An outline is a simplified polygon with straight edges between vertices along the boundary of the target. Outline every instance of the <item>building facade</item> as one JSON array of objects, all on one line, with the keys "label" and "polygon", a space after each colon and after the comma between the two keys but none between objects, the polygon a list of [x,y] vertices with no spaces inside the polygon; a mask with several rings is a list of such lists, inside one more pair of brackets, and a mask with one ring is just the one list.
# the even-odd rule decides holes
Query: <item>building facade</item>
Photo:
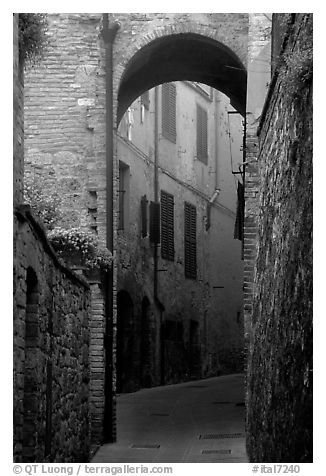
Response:
[{"label": "building facade", "polygon": [[118,221],[117,272],[117,368],[118,390],[128,390],[148,386],[216,375],[222,373],[242,370],[243,348],[242,276],[242,242],[234,239],[237,203],[237,183],[242,180],[238,169],[242,161],[242,148],[243,132],[242,119],[233,108],[225,95],[205,85],[191,82],[174,82],[161,85],[146,92],[133,103],[122,118],[118,131],[119,181],[118,193],[119,211]]}]

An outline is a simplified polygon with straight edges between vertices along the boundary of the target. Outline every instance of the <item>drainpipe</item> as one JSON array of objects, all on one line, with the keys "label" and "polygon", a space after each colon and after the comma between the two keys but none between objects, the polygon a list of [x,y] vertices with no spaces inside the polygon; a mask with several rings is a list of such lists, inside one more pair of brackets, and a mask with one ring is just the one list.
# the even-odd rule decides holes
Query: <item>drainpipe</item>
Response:
[{"label": "drainpipe", "polygon": [[[245,196],[246,182],[245,177],[246,179],[246,166],[247,162],[246,159],[247,153],[246,155],[247,149],[247,112],[245,112],[244,117],[244,124],[243,145],[243,172],[242,176],[243,180],[243,185],[244,203],[245,201]],[[244,259],[244,241],[245,221],[245,203],[244,204],[244,211],[243,230],[242,251],[242,259]]]},{"label": "drainpipe", "polygon": [[218,106],[217,108],[218,102],[217,93],[215,90],[214,95],[214,135],[215,139],[214,143],[215,153],[215,189],[212,196],[209,200],[206,205],[206,223],[205,227],[207,232],[211,225],[211,208],[216,199],[219,195],[221,191],[218,184],[220,180],[219,176],[218,149],[217,124],[218,116]]},{"label": "drainpipe", "polygon": [[[106,244],[108,249],[113,253],[113,171],[114,149],[114,126],[113,103],[113,43],[120,26],[119,22],[115,22],[109,26],[108,13],[103,13],[103,28],[102,33],[105,46],[106,90],[106,206],[107,210],[106,219]],[[115,399],[113,393],[113,377],[114,373],[113,364],[113,267],[107,272],[106,291],[106,329],[104,337],[105,361],[105,374],[104,391],[105,399],[103,429],[103,436],[104,442],[112,442],[116,441],[115,420]]]},{"label": "drainpipe", "polygon": [[[158,243],[154,243],[154,300],[160,312],[160,380],[160,384],[164,386],[165,380],[165,370],[164,359],[165,361],[164,344],[163,313],[165,308],[158,296]],[[154,124],[154,200],[157,204],[159,201],[159,180],[158,176],[159,154],[159,142],[158,113],[159,109],[158,98],[158,87],[155,87]]]},{"label": "drainpipe", "polygon": [[218,140],[217,133],[218,129],[217,125],[218,121],[218,92],[214,90],[213,92],[214,96],[215,116],[214,133],[215,137],[215,185],[215,190],[218,190],[219,188],[220,177],[219,176],[219,171],[218,150]]},{"label": "drainpipe", "polygon": [[[156,86],[154,92],[155,96],[154,109],[155,109],[154,114],[154,202],[157,203],[159,202],[159,185],[158,172],[159,150],[158,152],[159,147],[158,124],[158,89]],[[158,271],[157,273],[158,265],[158,243],[154,243],[154,298],[156,302],[157,297],[158,279]]]}]

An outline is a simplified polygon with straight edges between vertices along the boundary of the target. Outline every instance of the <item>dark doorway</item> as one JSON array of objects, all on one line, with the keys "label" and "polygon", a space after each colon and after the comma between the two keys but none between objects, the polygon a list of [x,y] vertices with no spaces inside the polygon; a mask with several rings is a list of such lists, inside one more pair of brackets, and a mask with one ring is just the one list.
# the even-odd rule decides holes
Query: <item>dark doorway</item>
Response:
[{"label": "dark doorway", "polygon": [[201,378],[201,370],[200,363],[201,359],[200,352],[199,327],[199,323],[194,320],[190,320],[189,339],[189,354],[190,374],[191,378]]},{"label": "dark doorway", "polygon": [[134,312],[133,307],[133,303],[128,292],[122,290],[117,293],[117,366],[116,370],[117,374],[117,393],[127,392],[133,379],[133,348],[134,344],[133,339],[133,316]]},{"label": "dark doorway", "polygon": [[147,297],[145,296],[142,301],[141,318],[141,338],[140,359],[141,387],[152,387],[151,362],[151,336],[150,313],[150,303]]}]

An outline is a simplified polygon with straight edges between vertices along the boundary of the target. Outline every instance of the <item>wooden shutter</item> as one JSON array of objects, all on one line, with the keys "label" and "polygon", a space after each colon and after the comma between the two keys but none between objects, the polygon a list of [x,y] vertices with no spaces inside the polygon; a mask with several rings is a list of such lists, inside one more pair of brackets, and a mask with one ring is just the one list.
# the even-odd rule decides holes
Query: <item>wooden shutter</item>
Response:
[{"label": "wooden shutter", "polygon": [[141,106],[142,104],[145,108],[145,109],[149,110],[150,101],[149,96],[149,91],[147,91],[141,95]]},{"label": "wooden shutter", "polygon": [[185,277],[192,279],[196,279],[197,275],[197,268],[196,245],[196,207],[189,203],[185,201],[184,214],[185,226],[184,230],[185,262]]},{"label": "wooden shutter", "polygon": [[207,111],[197,104],[197,159],[201,161],[207,165],[208,153],[208,148],[207,141],[208,143],[207,130],[207,124],[208,120],[207,115]]},{"label": "wooden shutter", "polygon": [[174,259],[174,196],[161,190],[161,254],[162,258],[173,261]]},{"label": "wooden shutter", "polygon": [[141,197],[141,235],[143,238],[147,236],[147,215],[148,201],[146,197],[146,195],[145,195]]},{"label": "wooden shutter", "polygon": [[174,143],[176,143],[176,86],[172,83],[164,83],[162,86],[162,136]]},{"label": "wooden shutter", "polygon": [[150,241],[155,244],[158,244],[160,241],[160,204],[157,202],[152,202],[151,200],[150,205]]}]

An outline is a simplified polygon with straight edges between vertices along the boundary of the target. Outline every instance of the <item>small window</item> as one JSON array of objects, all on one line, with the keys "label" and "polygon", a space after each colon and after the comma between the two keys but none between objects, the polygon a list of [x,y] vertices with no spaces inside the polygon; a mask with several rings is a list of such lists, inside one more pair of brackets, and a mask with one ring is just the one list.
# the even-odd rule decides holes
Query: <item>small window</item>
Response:
[{"label": "small window", "polygon": [[90,229],[96,234],[98,234],[97,219],[97,192],[93,190],[89,190],[88,193],[88,199],[87,203],[88,209],[88,217]]},{"label": "small window", "polygon": [[156,244],[160,243],[160,206],[159,202],[155,202],[151,201],[150,204],[150,242]]},{"label": "small window", "polygon": [[149,94],[149,90],[147,91],[141,95],[141,105],[147,110],[149,110],[150,101]]},{"label": "small window", "polygon": [[197,275],[197,269],[196,246],[196,207],[188,202],[185,202],[184,212],[185,225],[184,231],[185,261],[185,278],[196,279]]},{"label": "small window", "polygon": [[129,167],[125,164],[119,161],[119,187],[118,191],[119,197],[118,220],[118,230],[124,230],[127,228],[128,220],[128,211],[129,191]]},{"label": "small window", "polygon": [[164,339],[167,340],[175,342],[182,342],[183,340],[183,324],[181,321],[165,320],[164,323]]},{"label": "small window", "polygon": [[133,111],[130,106],[127,110],[126,116],[127,118],[127,139],[130,141],[132,141],[132,129],[134,122],[133,115]]},{"label": "small window", "polygon": [[207,127],[208,119],[207,115],[207,111],[197,104],[197,159],[207,165],[208,157],[208,144]]},{"label": "small window", "polygon": [[162,133],[163,137],[169,140],[174,143],[176,143],[176,86],[172,83],[166,83],[162,85]]},{"label": "small window", "polygon": [[141,197],[141,234],[142,238],[145,238],[147,235],[148,234],[147,229],[147,223],[148,217],[147,219],[148,201],[146,195],[145,195]]},{"label": "small window", "polygon": [[161,254],[162,258],[173,261],[174,259],[174,196],[161,190]]}]

